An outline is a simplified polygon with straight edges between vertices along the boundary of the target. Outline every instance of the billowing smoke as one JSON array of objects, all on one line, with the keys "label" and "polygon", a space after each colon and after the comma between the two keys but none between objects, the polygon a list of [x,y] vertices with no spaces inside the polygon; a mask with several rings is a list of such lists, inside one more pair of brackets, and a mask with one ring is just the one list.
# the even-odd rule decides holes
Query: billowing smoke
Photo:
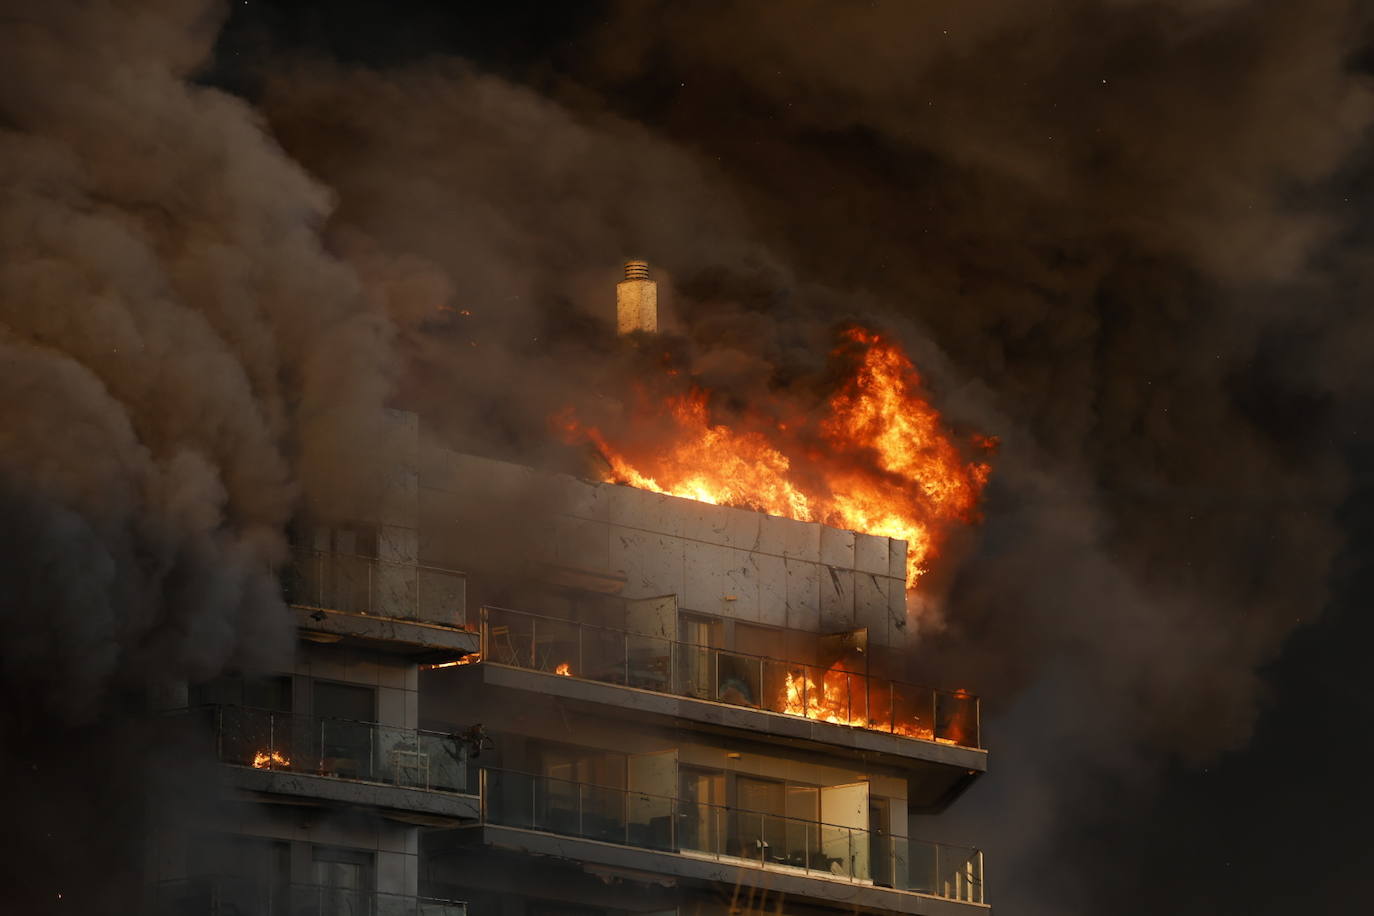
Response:
[{"label": "billowing smoke", "polygon": [[273,571],[284,557],[286,524],[299,509],[350,515],[375,482],[362,445],[375,439],[393,377],[389,323],[365,298],[353,271],[323,250],[318,230],[330,214],[331,194],[282,153],[247,103],[190,82],[216,35],[219,11],[197,3],[7,4],[0,33],[0,196],[0,509],[4,547],[0,565],[0,686],[6,699],[0,730],[7,811],[18,834],[2,874],[9,906],[44,913],[64,899],[88,912],[128,912],[136,896],[140,800],[136,729],[119,712],[184,679],[205,679],[229,667],[256,668],[288,659],[292,635]]},{"label": "billowing smoke", "polygon": [[856,4],[627,3],[514,85],[449,59],[376,70],[316,63],[274,72],[262,104],[284,145],[342,195],[336,226],[384,249],[421,254],[446,280],[444,303],[471,312],[472,354],[427,363],[455,386],[418,386],[432,398],[478,391],[493,439],[532,439],[548,409],[591,384],[613,395],[616,358],[587,343],[589,315],[608,316],[609,259],[647,256],[671,278],[671,329],[697,377],[737,402],[789,387],[823,361],[829,328],[855,316],[901,333],[953,418],[1002,438],[982,535],[945,596],[947,632],[925,641],[913,668],[927,678],[988,694],[995,773],[940,824],[916,826],[989,848],[997,902],[1027,913],[1124,912],[1135,858],[1164,854],[1146,847],[1107,857],[1092,845],[1093,826],[1118,806],[1136,813],[1167,760],[1197,761],[1244,745],[1262,695],[1257,671],[1294,627],[1320,613],[1340,536],[1333,516],[1345,489],[1339,441],[1332,437],[1369,323],[1335,321],[1354,310],[1341,291],[1366,271],[1349,253],[1354,216],[1342,192],[1374,111],[1357,44],[1369,25],[1349,3],[1152,2]]},{"label": "billowing smoke", "polygon": [[[547,440],[548,417],[575,391],[613,393],[635,358],[612,346],[604,331],[613,316],[613,292],[624,258],[638,250],[664,253],[654,267],[662,282],[676,269],[737,269],[767,262],[731,195],[720,193],[719,179],[686,152],[610,112],[585,116],[540,95],[452,60],[430,60],[395,71],[350,70],[319,60],[270,72],[261,103],[284,146],[338,192],[340,204],[330,224],[331,242],[355,262],[375,297],[399,317],[407,361],[402,397],[438,431],[477,446],[528,460]],[[684,318],[668,312],[668,328],[681,331]]]},{"label": "billowing smoke", "polygon": [[[924,643],[918,664],[950,684],[972,674],[993,705],[994,775],[952,814],[956,835],[985,843],[997,868],[995,902],[1029,913],[1150,911],[1174,905],[1166,893],[1151,901],[1145,869],[1167,870],[1173,842],[1159,837],[1103,852],[1095,827],[1124,810],[1142,821],[1152,778],[1167,759],[1201,760],[1244,745],[1262,695],[1257,671],[1293,628],[1321,613],[1339,538],[1335,517],[1345,487],[1339,437],[1362,373],[1355,352],[1371,329],[1342,287],[1361,287],[1368,268],[1357,258],[1361,215],[1346,188],[1365,148],[1374,98],[1362,64],[1370,21],[1354,4],[1140,2],[1051,4],[725,4],[702,7],[632,4],[592,44],[589,82],[636,99],[644,118],[718,156],[778,258],[837,290],[862,289],[945,351],[945,383],[959,386],[949,405],[1003,438],[982,540],[949,595],[949,631]],[[657,80],[653,96],[633,92],[644,78]]]},{"label": "billowing smoke", "polygon": [[[196,83],[218,28],[217,8],[165,1],[11,11],[0,33],[0,188],[1,495],[5,516],[3,687],[7,778],[63,756],[13,750],[44,727],[92,721],[128,692],[237,665],[265,664],[289,642],[270,570],[282,557],[285,524],[301,508],[354,516],[373,471],[361,463],[392,393],[451,445],[534,462],[552,456],[546,418],[570,398],[609,397],[653,355],[614,346],[606,334],[618,261],[632,255],[655,263],[667,313],[664,345],[730,406],[816,377],[836,323],[859,318],[901,335],[951,418],[1002,439],[981,534],[944,595],[946,627],[913,660],[923,678],[986,693],[995,770],[939,829],[988,848],[995,903],[1026,913],[1127,911],[1113,894],[1130,867],[1091,848],[1092,824],[1171,759],[1195,760],[1244,743],[1259,698],[1256,668],[1322,607],[1344,474],[1333,430],[1370,326],[1331,323],[1352,308],[1343,291],[1368,271],[1349,251],[1353,215],[1341,192],[1372,115],[1357,44],[1368,25],[1346,4],[1120,0],[1053,4],[627,3],[516,81],[450,57],[379,69],[269,54],[248,101]],[[62,856],[118,851],[75,815],[64,833],[17,862],[20,873]],[[80,781],[70,767],[36,784],[39,799]],[[36,824],[61,820],[37,802],[19,812]]]}]

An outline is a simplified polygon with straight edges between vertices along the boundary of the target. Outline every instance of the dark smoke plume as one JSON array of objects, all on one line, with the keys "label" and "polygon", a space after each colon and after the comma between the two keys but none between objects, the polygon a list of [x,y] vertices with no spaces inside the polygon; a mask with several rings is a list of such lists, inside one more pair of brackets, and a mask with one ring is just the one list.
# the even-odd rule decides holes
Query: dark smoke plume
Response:
[{"label": "dark smoke plume", "polygon": [[288,659],[292,635],[273,571],[285,556],[285,526],[300,506],[348,517],[376,481],[363,446],[377,437],[393,376],[389,322],[368,302],[353,271],[323,249],[319,232],[331,209],[331,194],[282,153],[245,102],[189,82],[211,49],[222,11],[196,2],[7,4],[0,25],[0,298],[0,620],[0,687],[7,698],[0,728],[6,810],[15,831],[0,879],[7,907],[28,911],[132,912],[138,891],[143,732],[122,713],[180,681],[206,679],[229,667],[255,669]]},{"label": "dark smoke plume", "polygon": [[1025,913],[1150,911],[1176,902],[1137,894],[1137,858],[1168,853],[1097,849],[1093,828],[1149,784],[1166,759],[1197,761],[1244,744],[1262,694],[1257,672],[1292,629],[1322,611],[1346,478],[1335,432],[1352,388],[1367,393],[1353,341],[1368,341],[1370,322],[1341,289],[1362,287],[1368,267],[1351,262],[1359,216],[1341,191],[1366,145],[1374,96],[1359,61],[1369,34],[1368,14],[1352,3],[1139,2],[1049,4],[629,4],[595,40],[586,78],[662,130],[716,153],[776,256],[835,289],[862,289],[943,348],[953,380],[965,380],[956,404],[1004,439],[980,548],[962,567],[949,600],[950,630],[922,646],[920,667],[956,680],[973,674],[993,705],[994,775],[953,815],[960,838],[985,843],[999,870],[997,902]]},{"label": "dark smoke plume", "polygon": [[[862,4],[814,3],[630,3],[517,87],[448,59],[377,71],[316,63],[277,73],[263,97],[268,119],[289,150],[341,193],[337,224],[387,250],[419,253],[447,277],[446,302],[474,313],[474,354],[428,364],[474,404],[502,404],[500,440],[531,441],[549,406],[594,382],[609,356],[584,343],[585,322],[609,308],[598,264],[625,255],[648,257],[671,277],[673,329],[697,377],[737,400],[782,390],[823,361],[827,329],[855,317],[900,331],[954,418],[1003,438],[980,542],[945,596],[947,631],[924,642],[915,669],[989,694],[995,773],[945,823],[916,826],[989,847],[999,902],[1026,913],[1123,912],[1134,852],[1107,859],[1092,844],[1093,827],[1119,799],[1147,799],[1153,776],[1168,760],[1198,761],[1243,745],[1263,695],[1257,673],[1294,627],[1320,613],[1340,536],[1333,516],[1346,488],[1333,428],[1359,378],[1359,346],[1371,329],[1341,291],[1368,272],[1348,251],[1357,224],[1339,192],[1365,142],[1374,102],[1358,57],[1368,21],[1351,3],[1153,2]],[[531,348],[511,328],[538,328]]]},{"label": "dark smoke plume", "polygon": [[[994,772],[934,830],[987,847],[994,903],[1022,913],[1158,911],[1159,901],[1125,897],[1136,852],[1094,849],[1094,825],[1144,799],[1161,765],[1243,746],[1262,694],[1256,671],[1323,604],[1345,474],[1335,436],[1374,327],[1349,293],[1368,278],[1357,218],[1341,192],[1366,144],[1372,101],[1360,54],[1370,23],[1352,3],[1152,0],[929,4],[626,3],[544,64],[498,78],[473,61],[430,59],[387,69],[268,56],[250,102],[193,83],[213,43],[220,8],[169,2],[66,6],[39,13],[17,3],[0,26],[0,188],[1,495],[6,515],[4,682],[6,778],[102,745],[50,736],[41,752],[16,751],[45,724],[87,722],[157,682],[271,661],[254,650],[287,644],[271,574],[289,517],[303,506],[347,517],[373,471],[359,467],[391,391],[449,445],[532,462],[555,458],[546,418],[570,398],[612,397],[644,361],[606,339],[617,261],[632,255],[654,262],[665,300],[668,347],[727,404],[786,393],[823,367],[833,326],[862,319],[901,335],[952,419],[1002,439],[981,534],[942,598],[947,626],[912,659],[921,676],[986,693]],[[20,822],[67,824],[63,833],[9,864],[29,874],[64,855],[118,853],[89,820],[50,817],[54,789],[81,779],[46,776]]]}]

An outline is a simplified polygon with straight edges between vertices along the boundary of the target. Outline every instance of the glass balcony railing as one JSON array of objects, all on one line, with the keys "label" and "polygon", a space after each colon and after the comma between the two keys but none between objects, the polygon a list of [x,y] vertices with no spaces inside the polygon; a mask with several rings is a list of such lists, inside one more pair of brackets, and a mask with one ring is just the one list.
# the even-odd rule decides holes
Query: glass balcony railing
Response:
[{"label": "glass balcony railing", "polygon": [[481,769],[482,812],[485,823],[730,862],[749,867],[787,870],[824,879],[868,884],[974,903],[984,903],[982,851],[874,833],[869,830],[573,782],[512,771]]},{"label": "glass balcony railing", "polygon": [[482,659],[487,662],[688,697],[692,697],[964,747],[979,748],[979,698],[962,691],[945,691],[877,678],[860,673],[708,647],[501,608],[485,607],[482,611]]},{"label": "glass balcony railing", "polygon": [[373,558],[293,547],[291,563],[282,573],[283,588],[287,603],[299,606],[418,621],[460,628],[465,622],[466,578],[462,572],[423,565],[399,563]]},{"label": "glass balcony railing", "polygon": [[471,793],[467,742],[460,736],[351,720],[299,715],[245,707],[213,706],[191,710],[194,715],[204,716],[213,732],[217,757],[226,763],[266,770],[277,770],[452,793]]},{"label": "glass balcony railing", "polygon": [[158,916],[466,916],[466,903],[348,888],[285,883],[226,876],[209,876],[162,882],[153,888],[153,915]]}]

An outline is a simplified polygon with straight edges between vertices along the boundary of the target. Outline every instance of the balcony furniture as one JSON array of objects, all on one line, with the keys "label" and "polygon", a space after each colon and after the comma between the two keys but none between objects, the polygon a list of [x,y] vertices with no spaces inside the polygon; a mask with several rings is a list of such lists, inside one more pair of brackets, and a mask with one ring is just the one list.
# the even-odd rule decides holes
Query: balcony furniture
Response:
[{"label": "balcony furniture", "polygon": [[[390,768],[394,784],[429,788],[430,778],[429,754],[413,748],[397,747],[390,750]],[[402,772],[414,775],[413,779],[402,780]]]},{"label": "balcony furniture", "polygon": [[515,666],[521,666],[519,653],[513,643],[510,627],[506,625],[492,625],[490,629],[489,645],[493,656],[491,660],[499,664],[505,664]]},{"label": "balcony furniture", "polygon": [[[533,645],[534,657],[534,668],[539,671],[550,672],[555,670],[556,665],[555,656],[559,654],[555,651],[557,643],[555,640],[541,640]],[[565,662],[569,656],[565,650],[563,654]]]}]

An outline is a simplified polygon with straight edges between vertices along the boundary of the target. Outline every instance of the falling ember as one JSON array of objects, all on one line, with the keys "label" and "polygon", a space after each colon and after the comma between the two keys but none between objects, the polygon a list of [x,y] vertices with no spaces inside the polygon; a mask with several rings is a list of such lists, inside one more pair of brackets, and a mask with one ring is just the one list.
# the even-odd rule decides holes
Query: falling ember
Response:
[{"label": "falling ember", "polygon": [[636,445],[614,440],[599,428],[582,424],[571,408],[554,418],[568,442],[591,442],[608,463],[603,480],[708,503],[745,507],[772,514],[907,541],[906,587],[914,589],[954,526],[975,522],[981,493],[991,470],[984,458],[997,446],[991,437],[975,437],[962,449],[937,410],[926,399],[918,372],[897,343],[869,329],[854,327],[843,331],[836,356],[850,359],[848,374],[811,418],[806,410],[737,428],[712,422],[709,392],[699,388],[636,407],[632,419],[667,427],[669,440]]},{"label": "falling ember", "polygon": [[259,769],[286,768],[290,766],[290,759],[280,752],[275,750],[256,752],[254,758],[252,766]]},{"label": "falling ember", "polygon": [[566,662],[558,664],[555,668],[554,673],[559,676],[563,676],[568,677],[572,675],[570,664]]},{"label": "falling ember", "polygon": [[477,664],[482,661],[482,656],[480,652],[469,653],[456,660],[434,663],[420,666],[421,670],[432,670]]}]

